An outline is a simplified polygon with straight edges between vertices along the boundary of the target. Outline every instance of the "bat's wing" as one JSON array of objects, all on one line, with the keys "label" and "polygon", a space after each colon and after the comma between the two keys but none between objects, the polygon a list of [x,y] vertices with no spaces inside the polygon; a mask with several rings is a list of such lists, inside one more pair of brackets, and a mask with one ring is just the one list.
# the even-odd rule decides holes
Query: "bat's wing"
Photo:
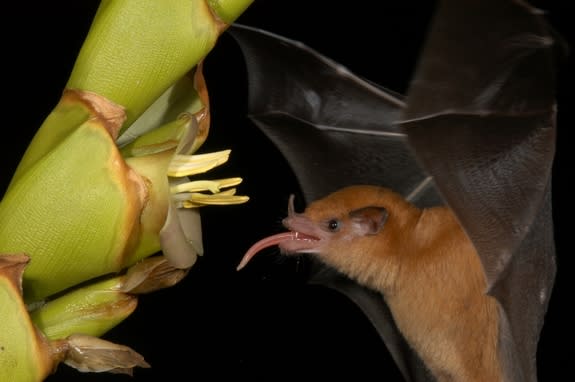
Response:
[{"label": "bat's wing", "polygon": [[551,173],[555,150],[555,52],[559,45],[539,11],[519,1],[481,0],[465,1],[451,0],[440,3],[407,97],[402,126],[408,135],[410,143],[424,167],[432,175],[443,198],[452,207],[477,249],[484,267],[489,292],[500,304],[501,329],[500,344],[508,381],[536,381],[535,359],[537,344],[555,277],[555,254],[551,210]]},{"label": "bat's wing", "polygon": [[[407,137],[396,124],[404,105],[399,96],[359,78],[341,66],[300,43],[264,31],[241,25],[236,25],[229,29],[242,49],[247,64],[249,89],[248,107],[251,120],[264,132],[281,152],[293,169],[306,202],[310,202],[344,186],[355,184],[377,184],[395,189],[420,206],[428,206],[441,203],[430,176],[425,173],[416,162],[407,143]],[[380,295],[359,285],[331,269],[312,259],[312,282],[338,290],[360,307],[379,333],[400,370],[408,381],[430,381],[421,362],[409,348],[395,326],[389,310]]]},{"label": "bat's wing", "polygon": [[[551,170],[555,148],[555,96],[553,53],[554,39],[540,13],[519,1],[487,0],[449,0],[441,3],[435,14],[429,36],[405,101],[390,92],[353,75],[344,68],[299,43],[244,26],[234,26],[231,31],[238,41],[247,62],[249,82],[249,110],[251,119],[274,143],[290,163],[308,202],[346,185],[365,183],[376,184],[393,188],[420,206],[449,203],[477,248],[483,263],[490,294],[500,303],[500,346],[506,377],[511,381],[536,381],[536,348],[555,277],[554,248],[550,192]],[[420,381],[430,380],[399,334],[381,297],[360,287],[330,270],[317,265],[313,281],[340,290],[359,306],[378,330],[406,379]]]},{"label": "bat's wing", "polygon": [[406,136],[396,125],[404,105],[400,96],[359,78],[337,63],[323,56],[301,43],[258,29],[236,24],[230,30],[240,45],[248,68],[249,94],[249,117],[273,142],[287,159],[295,172],[307,202],[312,201],[347,185],[367,182],[394,187],[399,192],[425,204],[437,203],[438,199],[429,176],[424,173],[416,162],[407,144]]}]

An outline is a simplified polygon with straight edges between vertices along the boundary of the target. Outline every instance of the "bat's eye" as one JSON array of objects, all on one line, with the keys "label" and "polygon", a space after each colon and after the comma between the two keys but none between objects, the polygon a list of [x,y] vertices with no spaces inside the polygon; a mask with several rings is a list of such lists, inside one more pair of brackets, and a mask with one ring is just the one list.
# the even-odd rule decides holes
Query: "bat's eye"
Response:
[{"label": "bat's eye", "polygon": [[327,221],[327,226],[328,230],[333,232],[338,231],[340,227],[340,223],[338,220],[334,219]]}]

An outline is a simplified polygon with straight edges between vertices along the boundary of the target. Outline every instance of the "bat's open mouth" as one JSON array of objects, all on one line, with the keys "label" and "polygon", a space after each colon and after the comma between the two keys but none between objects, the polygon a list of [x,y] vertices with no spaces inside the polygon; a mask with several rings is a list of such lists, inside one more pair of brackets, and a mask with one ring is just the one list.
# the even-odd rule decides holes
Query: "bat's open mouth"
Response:
[{"label": "bat's open mouth", "polygon": [[313,248],[315,242],[319,241],[319,239],[313,236],[294,231],[289,231],[267,237],[257,242],[250,247],[243,257],[236,270],[241,270],[257,253],[266,248],[271,246],[283,244],[282,248],[291,253],[302,252],[307,248]]}]

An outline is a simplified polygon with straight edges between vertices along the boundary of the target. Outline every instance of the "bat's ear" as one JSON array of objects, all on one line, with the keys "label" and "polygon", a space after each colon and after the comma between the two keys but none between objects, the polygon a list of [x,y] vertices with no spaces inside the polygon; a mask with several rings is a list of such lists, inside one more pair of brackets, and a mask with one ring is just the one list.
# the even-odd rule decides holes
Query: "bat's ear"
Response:
[{"label": "bat's ear", "polygon": [[388,217],[388,213],[386,209],[382,207],[365,207],[350,212],[349,216],[355,226],[359,228],[361,234],[368,235],[374,235],[380,232],[384,225]]}]

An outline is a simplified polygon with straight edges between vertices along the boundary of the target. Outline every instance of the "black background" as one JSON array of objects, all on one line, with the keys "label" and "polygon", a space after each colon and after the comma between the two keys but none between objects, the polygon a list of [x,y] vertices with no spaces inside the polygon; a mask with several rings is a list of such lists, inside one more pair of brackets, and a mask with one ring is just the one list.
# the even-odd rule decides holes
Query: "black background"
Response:
[{"label": "black background", "polygon": [[[280,230],[280,220],[285,215],[289,193],[299,193],[295,178],[285,161],[268,141],[246,118],[245,70],[239,50],[231,38],[224,34],[207,59],[205,67],[212,108],[212,128],[204,150],[232,148],[231,160],[216,171],[219,175],[244,177],[238,192],[251,196],[250,202],[241,206],[207,207],[202,210],[205,254],[183,281],[174,287],[141,297],[136,312],[105,336],[109,340],[127,345],[142,354],[151,365],[152,369],[135,369],[133,377],[107,374],[82,374],[62,364],[49,381],[128,381],[245,379],[269,381],[310,377],[322,380],[348,376],[358,381],[373,379],[395,381],[402,380],[375,332],[356,307],[335,291],[305,284],[306,261],[281,258],[275,254],[260,257],[239,273],[234,269],[246,249],[257,240]],[[404,92],[411,76],[433,7],[433,2],[387,2],[373,10],[367,2],[316,2],[276,0],[256,0],[237,22],[262,28],[303,42],[358,74],[395,91]],[[20,2],[3,11],[2,39],[3,55],[3,110],[1,126],[3,133],[1,190],[5,187],[21,155],[36,129],[58,100],[99,2],[92,1]],[[554,212],[559,270],[539,348],[539,372],[541,381],[550,381],[569,372],[572,349],[567,338],[572,320],[569,278],[571,252],[567,245],[571,208],[566,181],[572,178],[570,165],[568,131],[573,122],[569,90],[574,78],[567,61],[560,65],[558,147],[554,170]],[[570,42],[572,35],[573,6],[541,1],[554,27]]]}]

